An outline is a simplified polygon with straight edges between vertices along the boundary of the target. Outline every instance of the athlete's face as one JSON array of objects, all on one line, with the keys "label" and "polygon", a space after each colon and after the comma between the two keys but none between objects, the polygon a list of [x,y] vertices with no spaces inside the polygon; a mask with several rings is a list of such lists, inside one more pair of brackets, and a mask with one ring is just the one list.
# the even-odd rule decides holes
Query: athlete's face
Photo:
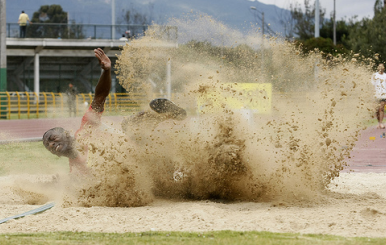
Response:
[{"label": "athlete's face", "polygon": [[62,128],[53,128],[55,129],[48,130],[43,136],[43,143],[46,149],[50,151],[53,154],[59,156],[64,156],[69,157],[73,154],[74,148],[73,150],[74,138],[70,136],[69,132],[65,130]]}]

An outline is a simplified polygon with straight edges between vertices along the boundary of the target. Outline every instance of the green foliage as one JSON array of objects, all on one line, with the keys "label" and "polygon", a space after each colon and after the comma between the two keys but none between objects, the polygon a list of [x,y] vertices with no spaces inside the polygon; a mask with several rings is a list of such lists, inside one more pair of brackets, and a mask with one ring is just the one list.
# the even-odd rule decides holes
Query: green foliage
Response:
[{"label": "green foliage", "polygon": [[301,46],[304,52],[307,53],[310,51],[314,51],[316,49],[323,52],[325,54],[331,54],[335,55],[340,54],[347,54],[349,51],[342,44],[334,45],[332,40],[329,38],[318,37],[320,38],[311,38],[299,43]]},{"label": "green foliage", "polygon": [[82,27],[78,26],[73,23],[70,27],[67,25],[68,21],[68,13],[64,11],[60,5],[52,4],[54,5],[44,5],[40,7],[38,11],[33,14],[32,20],[31,20],[33,24],[28,28],[28,36],[35,38],[73,38],[75,37],[80,38],[84,38],[84,35],[82,33]]},{"label": "green foliage", "polygon": [[294,21],[294,31],[297,35],[296,39],[299,45],[303,50],[306,53],[315,49],[334,55],[339,54],[348,54],[350,49],[355,53],[360,53],[365,59],[380,58],[379,62],[386,62],[386,45],[383,43],[386,38],[386,11],[381,0],[376,0],[374,6],[374,15],[373,19],[365,18],[361,20],[357,20],[355,16],[348,20],[344,20],[336,21],[336,39],[338,45],[334,46],[331,41],[333,38],[333,19],[324,20],[324,12],[321,12],[321,23],[320,34],[321,38],[317,39],[314,38],[314,25],[315,9],[314,5],[310,5],[309,0],[305,0],[303,9],[297,4],[291,7],[291,16]]},{"label": "green foliage", "polygon": [[38,12],[34,12],[32,20],[34,22],[53,23],[67,23],[67,12],[64,12],[61,6],[53,4],[54,5],[47,5],[41,6]]},{"label": "green foliage", "polygon": [[382,2],[384,2],[380,0],[376,0],[374,6],[374,13],[375,15],[379,14],[382,10],[383,9],[383,5]]},{"label": "green foliage", "polygon": [[[349,45],[348,43],[348,39],[350,31],[350,29],[352,26],[352,22],[347,22],[344,20],[338,20],[340,21],[336,21],[336,43],[345,46],[346,50]],[[328,38],[332,40],[333,38],[333,20],[331,17],[330,19],[325,21],[320,29],[320,36],[324,38]]]},{"label": "green foliage", "polygon": [[344,20],[336,21],[336,37],[337,45],[333,45],[333,29],[334,21],[332,17],[328,20],[324,19],[325,11],[320,9],[320,17],[321,25],[319,38],[314,38],[314,31],[315,25],[314,21],[315,17],[315,6],[310,4],[308,0],[304,0],[304,11],[299,5],[291,6],[291,15],[295,22],[294,30],[297,35],[297,46],[301,48],[306,53],[307,53],[316,49],[321,51],[326,54],[330,54],[334,55],[341,54],[346,54],[350,48],[349,37],[351,28],[355,25],[352,21],[348,23]]},{"label": "green foliage", "polygon": [[382,9],[376,11],[373,19],[364,18],[360,21],[353,24],[353,28],[350,29],[350,37],[349,44],[354,52],[359,52],[363,55],[367,57],[374,57],[375,54],[379,54],[380,62],[386,62],[386,46],[384,42],[386,35],[386,9],[382,8]]}]

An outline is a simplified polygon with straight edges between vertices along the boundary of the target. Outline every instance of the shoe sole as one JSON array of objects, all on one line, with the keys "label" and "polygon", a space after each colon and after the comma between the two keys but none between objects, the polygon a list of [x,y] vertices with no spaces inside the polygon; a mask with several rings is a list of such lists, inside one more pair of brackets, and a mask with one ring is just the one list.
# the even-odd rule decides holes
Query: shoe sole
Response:
[{"label": "shoe sole", "polygon": [[185,110],[179,107],[171,101],[167,99],[163,98],[158,98],[153,100],[152,100],[149,105],[152,110],[160,114],[169,113],[171,114],[173,118],[182,120],[183,119],[187,116],[187,114]]}]

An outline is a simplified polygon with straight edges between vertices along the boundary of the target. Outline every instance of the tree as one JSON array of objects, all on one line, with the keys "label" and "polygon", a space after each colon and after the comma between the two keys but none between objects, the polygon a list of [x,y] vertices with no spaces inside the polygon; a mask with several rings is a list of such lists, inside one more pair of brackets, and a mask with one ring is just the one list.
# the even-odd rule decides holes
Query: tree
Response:
[{"label": "tree", "polygon": [[354,26],[354,22],[347,23],[345,20],[336,21],[337,46],[332,43],[333,33],[333,19],[332,15],[329,20],[324,18],[325,10],[320,9],[320,15],[321,25],[319,38],[314,38],[315,20],[315,5],[311,5],[309,0],[305,0],[303,10],[299,4],[291,5],[291,17],[294,21],[294,25],[293,29],[296,36],[297,45],[306,53],[315,49],[321,51],[326,54],[330,54],[334,55],[348,53],[350,45],[349,40],[350,29]]},{"label": "tree", "polygon": [[[343,18],[342,20],[336,21],[336,40],[337,44],[340,44],[348,48],[349,46],[348,40],[351,26],[350,23],[354,23],[352,22],[346,22]],[[320,36],[324,38],[328,38],[332,40],[333,38],[333,18],[329,18],[331,19],[325,21],[320,30]]]},{"label": "tree", "polygon": [[384,42],[386,38],[386,9],[382,7],[380,0],[376,0],[374,7],[374,15],[373,19],[365,18],[355,23],[352,23],[352,27],[349,34],[350,35],[349,44],[354,52],[359,52],[366,57],[374,57],[375,53],[380,58],[382,62],[386,62],[386,46]]},{"label": "tree", "polygon": [[374,5],[374,14],[376,15],[380,13],[381,11],[382,13],[383,6],[384,8],[382,1],[380,0],[376,0],[375,4]]},{"label": "tree", "polygon": [[303,51],[308,52],[317,49],[325,54],[341,54],[348,53],[348,50],[342,44],[334,45],[332,39],[328,38],[318,37],[320,38],[311,38],[307,40],[302,42],[302,45]]},{"label": "tree", "polygon": [[[310,1],[308,0],[304,0],[304,13],[300,5],[297,2],[295,5],[291,4],[290,6],[290,10],[291,16],[294,21],[294,25],[293,31],[296,36],[296,39],[305,41],[306,40],[311,38],[314,37],[315,21],[315,5],[310,6]],[[323,23],[325,12],[326,11],[321,8],[320,9],[320,18],[323,26]]]},{"label": "tree", "polygon": [[294,31],[295,21],[292,17],[291,13],[285,12],[284,9],[281,9],[281,11],[277,13],[277,18],[281,19],[280,20],[280,24],[284,27],[284,31],[283,35],[287,40],[291,40],[294,36]]},{"label": "tree", "polygon": [[62,7],[59,5],[52,4],[54,5],[44,5],[40,7],[38,11],[34,13],[31,21],[34,23],[28,30],[29,36],[37,38],[68,38],[77,36],[83,38],[82,32],[82,28],[72,25],[71,29],[67,24],[68,22],[68,16],[67,12],[63,11]]},{"label": "tree", "polygon": [[152,16],[154,4],[151,3],[148,5],[149,9],[149,13],[147,14],[143,12],[138,11],[137,9],[131,8],[128,10],[122,10],[122,15],[119,19],[118,17],[117,23],[122,24],[126,24],[128,25],[125,31],[129,30],[131,32],[131,36],[135,36],[139,34],[143,34],[146,30],[146,26],[151,24],[153,20],[153,16]]}]

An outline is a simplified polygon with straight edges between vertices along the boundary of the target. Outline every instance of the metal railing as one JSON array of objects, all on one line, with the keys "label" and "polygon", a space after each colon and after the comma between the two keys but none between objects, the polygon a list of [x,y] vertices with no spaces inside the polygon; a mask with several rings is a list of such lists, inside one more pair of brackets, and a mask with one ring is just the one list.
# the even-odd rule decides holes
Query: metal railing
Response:
[{"label": "metal railing", "polygon": [[[131,37],[136,38],[143,36],[148,29],[150,25],[131,25],[133,24],[117,25],[91,24],[79,24],[71,23],[73,24],[61,23],[33,23],[27,26],[26,38],[46,38],[69,39],[85,39],[89,38],[94,39],[118,39],[129,30]],[[165,39],[171,41],[177,41],[177,27],[173,26],[152,26],[157,33]],[[18,23],[7,23],[6,35],[10,38],[19,38],[20,34],[20,28]],[[116,34],[114,38],[112,36],[113,28]]]},{"label": "metal railing", "polygon": [[[0,92],[0,119],[25,119],[36,118],[59,117],[66,117],[69,113],[69,109],[67,95],[64,93],[42,92],[38,94],[34,92],[8,92]],[[126,116],[127,113],[139,111],[142,104],[147,103],[144,94],[126,93],[111,93],[107,98],[105,104],[105,113],[108,115],[120,115],[120,113],[124,111]],[[94,95],[90,93],[84,93],[76,95],[75,106],[76,115],[81,116],[90,104]]]}]

